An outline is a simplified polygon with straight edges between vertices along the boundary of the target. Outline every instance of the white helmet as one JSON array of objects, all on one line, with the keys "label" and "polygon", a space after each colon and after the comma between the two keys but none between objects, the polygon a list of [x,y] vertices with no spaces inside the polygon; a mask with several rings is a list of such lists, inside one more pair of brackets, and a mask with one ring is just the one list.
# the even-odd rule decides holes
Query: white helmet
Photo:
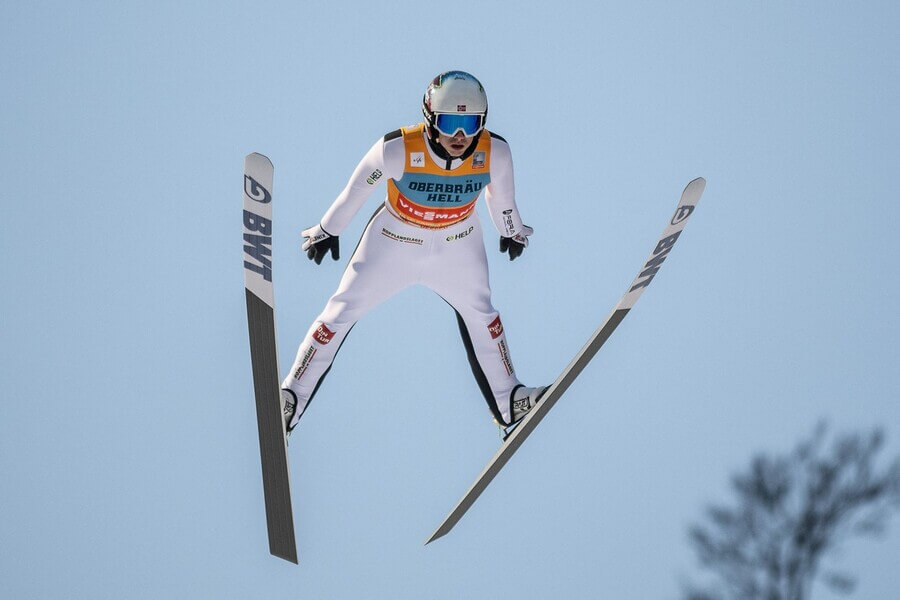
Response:
[{"label": "white helmet", "polygon": [[429,127],[451,137],[462,128],[466,136],[473,136],[479,133],[485,125],[488,106],[486,94],[480,82],[471,74],[461,71],[447,71],[435,77],[426,89],[423,100],[423,113]]}]

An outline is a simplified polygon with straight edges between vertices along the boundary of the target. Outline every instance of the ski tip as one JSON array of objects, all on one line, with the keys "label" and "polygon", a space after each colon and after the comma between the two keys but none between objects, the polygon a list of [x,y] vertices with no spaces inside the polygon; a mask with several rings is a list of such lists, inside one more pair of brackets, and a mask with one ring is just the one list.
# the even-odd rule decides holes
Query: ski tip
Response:
[{"label": "ski tip", "polygon": [[704,191],[706,184],[706,180],[702,177],[697,177],[689,182],[685,188],[685,192],[693,188],[700,192]]},{"label": "ski tip", "polygon": [[245,157],[245,163],[256,162],[260,162],[267,163],[271,167],[273,166],[271,160],[266,156],[260,153],[252,152]]}]

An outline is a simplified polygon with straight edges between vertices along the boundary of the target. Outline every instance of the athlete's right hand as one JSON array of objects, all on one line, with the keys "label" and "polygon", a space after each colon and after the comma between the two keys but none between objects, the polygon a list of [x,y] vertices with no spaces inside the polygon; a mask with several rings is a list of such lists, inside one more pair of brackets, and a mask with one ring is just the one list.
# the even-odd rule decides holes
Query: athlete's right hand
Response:
[{"label": "athlete's right hand", "polygon": [[339,237],[328,234],[319,224],[306,230],[302,231],[301,235],[307,239],[302,246],[302,250],[306,252],[309,259],[314,260],[316,264],[321,264],[324,257],[330,250],[333,260],[337,261],[339,258]]}]

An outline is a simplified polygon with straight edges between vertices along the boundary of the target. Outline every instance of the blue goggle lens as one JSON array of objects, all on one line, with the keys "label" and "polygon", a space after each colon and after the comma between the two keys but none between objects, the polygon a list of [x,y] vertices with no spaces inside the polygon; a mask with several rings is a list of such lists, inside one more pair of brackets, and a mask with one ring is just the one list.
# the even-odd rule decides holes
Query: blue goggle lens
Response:
[{"label": "blue goggle lens", "polygon": [[435,127],[443,134],[449,136],[454,136],[458,130],[462,129],[466,136],[473,136],[483,128],[484,116],[479,114],[466,114],[438,113],[435,117]]}]

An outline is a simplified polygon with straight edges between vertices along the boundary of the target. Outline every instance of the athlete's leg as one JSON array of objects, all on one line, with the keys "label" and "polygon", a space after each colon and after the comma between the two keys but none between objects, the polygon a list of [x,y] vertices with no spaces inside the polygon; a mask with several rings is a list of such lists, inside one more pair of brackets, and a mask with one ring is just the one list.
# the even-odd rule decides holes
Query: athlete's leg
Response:
[{"label": "athlete's leg", "polygon": [[514,388],[521,385],[515,373],[500,316],[492,305],[487,262],[480,225],[476,214],[460,224],[443,230],[447,234],[436,237],[430,258],[431,264],[423,276],[423,282],[441,296],[454,308],[463,340],[474,375],[494,417],[502,423],[511,423],[510,396]]},{"label": "athlete's leg", "polygon": [[407,227],[382,208],[373,218],[367,226],[335,292],[309,329],[298,350],[295,361],[283,382],[281,387],[291,389],[297,398],[297,409],[288,428],[294,427],[330,368],[336,354],[353,325],[371,309],[415,282],[422,253],[421,238],[415,238]]}]

